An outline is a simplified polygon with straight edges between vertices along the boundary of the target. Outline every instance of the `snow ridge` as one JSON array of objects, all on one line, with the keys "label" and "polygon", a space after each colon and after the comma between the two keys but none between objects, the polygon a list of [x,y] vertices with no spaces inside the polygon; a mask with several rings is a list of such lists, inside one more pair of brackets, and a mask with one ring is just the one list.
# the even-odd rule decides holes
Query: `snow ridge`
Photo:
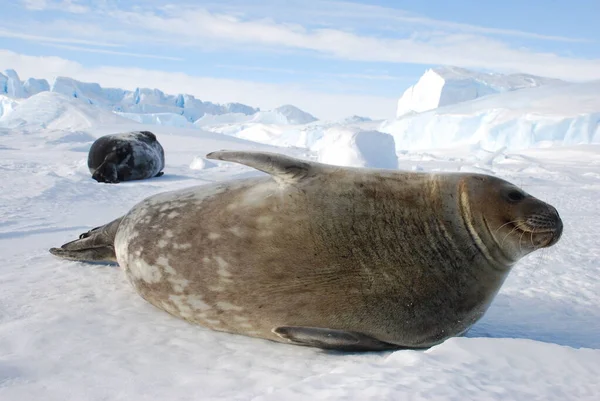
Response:
[{"label": "snow ridge", "polygon": [[99,106],[110,111],[129,113],[171,113],[184,116],[189,122],[193,122],[206,114],[242,113],[249,116],[257,113],[260,109],[238,103],[217,104],[207,101],[202,101],[191,95],[185,94],[169,95],[157,89],[141,88],[132,91],[115,88],[103,88],[99,84],[82,82],[66,77],[57,77],[51,85],[46,80],[30,78],[23,83],[15,70],[7,70],[0,74],[0,94],[13,98],[26,98],[44,91],[56,92],[80,99],[90,104]]},{"label": "snow ridge", "polygon": [[572,84],[566,83],[509,91],[479,98],[396,119],[383,122],[379,130],[393,135],[398,150],[418,150],[436,148],[449,148],[466,145],[479,144],[488,150],[494,151],[505,147],[510,150],[514,150],[555,145],[571,145],[600,143],[600,81]]}]

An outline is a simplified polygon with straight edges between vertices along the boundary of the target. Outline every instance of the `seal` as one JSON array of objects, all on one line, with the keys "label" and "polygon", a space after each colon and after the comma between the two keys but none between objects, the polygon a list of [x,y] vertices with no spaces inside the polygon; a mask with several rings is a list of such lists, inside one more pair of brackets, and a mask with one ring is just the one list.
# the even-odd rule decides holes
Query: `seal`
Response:
[{"label": "seal", "polygon": [[489,175],[458,173],[433,173],[339,167],[306,161],[272,153],[220,151],[207,154],[207,158],[235,162],[256,168],[271,175],[199,186],[155,195],[137,204],[125,215],[49,252],[63,258],[82,261],[116,261],[124,270],[135,290],[147,301],[170,314],[214,330],[327,349],[358,351],[403,348],[426,348],[466,332],[484,314],[512,268],[523,256],[556,243],[562,234],[562,222],[556,209],[503,180]]},{"label": "seal", "polygon": [[161,176],[165,164],[163,148],[153,133],[148,131],[137,131],[103,136],[94,141],[89,151],[88,158],[88,167],[94,179],[99,182],[110,183],[118,183],[123,181],[138,180]]}]

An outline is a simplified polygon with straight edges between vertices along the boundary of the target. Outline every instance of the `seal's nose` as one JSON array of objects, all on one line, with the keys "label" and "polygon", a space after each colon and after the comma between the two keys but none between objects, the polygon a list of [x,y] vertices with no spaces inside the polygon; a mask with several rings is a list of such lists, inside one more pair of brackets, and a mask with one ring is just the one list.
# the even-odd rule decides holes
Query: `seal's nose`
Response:
[{"label": "seal's nose", "polygon": [[563,231],[563,224],[562,220],[559,215],[557,210],[553,207],[549,207],[551,208],[551,213],[553,217],[553,236],[551,240],[548,244],[548,247],[553,245],[557,243],[561,236]]}]

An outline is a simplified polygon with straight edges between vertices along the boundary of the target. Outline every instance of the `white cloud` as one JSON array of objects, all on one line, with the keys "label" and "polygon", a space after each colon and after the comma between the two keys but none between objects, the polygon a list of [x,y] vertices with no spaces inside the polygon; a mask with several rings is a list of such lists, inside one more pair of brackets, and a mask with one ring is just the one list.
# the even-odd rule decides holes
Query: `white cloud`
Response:
[{"label": "white cloud", "polygon": [[106,47],[122,47],[122,45],[112,43],[88,40],[83,39],[71,38],[67,38],[47,36],[36,35],[2,29],[0,27],[0,37],[13,38],[36,42],[46,43],[44,42],[53,43],[63,43],[85,45],[99,46]]},{"label": "white cloud", "polygon": [[50,10],[54,9],[76,14],[82,14],[88,12],[89,8],[80,4],[77,4],[77,0],[60,0],[56,1],[50,0],[22,0],[23,5],[28,9],[36,11]]},{"label": "white cloud", "polygon": [[393,81],[406,80],[411,78],[400,76],[393,76],[386,73],[370,74],[342,73],[325,73],[312,71],[308,71],[300,69],[291,69],[267,67],[242,65],[218,64],[216,67],[234,70],[267,72],[282,73],[293,75],[306,75],[322,77],[331,77],[356,80],[374,80]]},{"label": "white cloud", "polygon": [[285,104],[293,104],[320,118],[335,119],[355,114],[377,118],[393,118],[397,99],[383,97],[346,94],[323,93],[307,90],[297,86],[261,83],[249,81],[193,76],[182,73],[134,68],[101,67],[95,68],[88,68],[76,62],[57,57],[49,57],[31,56],[0,49],[0,69],[14,68],[24,80],[29,77],[44,78],[51,81],[57,76],[66,76],[86,82],[96,82],[105,87],[116,87],[132,90],[138,87],[156,88],[168,93],[190,93],[201,99],[220,103],[237,102],[268,109]]},{"label": "white cloud", "polygon": [[590,80],[600,78],[600,59],[583,59],[513,47],[506,43],[490,37],[468,33],[432,33],[423,36],[417,35],[401,38],[368,36],[338,29],[310,29],[297,24],[279,23],[266,19],[245,20],[229,15],[215,14],[200,8],[165,7],[159,11],[113,11],[109,15],[119,21],[121,26],[127,26],[134,30],[143,29],[162,39],[171,38],[174,44],[203,47],[206,43],[210,46],[263,46],[269,48],[307,50],[326,56],[355,61],[449,65],[471,68],[483,68],[505,72],[519,72],[570,80]]},{"label": "white cloud", "polygon": [[164,56],[152,54],[147,54],[131,52],[125,52],[110,50],[93,48],[77,46],[57,44],[49,44],[49,46],[82,52],[87,52],[105,54],[124,56],[128,57],[143,58],[159,59],[177,61],[181,61],[185,59],[177,57]]},{"label": "white cloud", "polygon": [[[402,10],[374,5],[365,4],[341,1],[317,1],[313,3],[313,7],[309,7],[310,12],[325,15],[332,17],[337,15],[345,20],[353,18],[359,20],[367,21],[371,24],[375,23],[380,24],[386,21],[403,25],[409,24],[414,27],[416,31],[418,26],[430,28],[434,30],[439,30],[478,34],[518,37],[542,40],[562,42],[589,42],[590,40],[553,35],[542,34],[511,29],[493,28],[469,24],[452,22],[425,17],[409,13]],[[306,8],[306,2],[302,0],[303,7],[298,9]]]},{"label": "white cloud", "polygon": [[[324,27],[343,26],[350,27],[354,29],[363,28],[372,29],[382,27],[389,31],[404,31],[408,30],[421,31],[425,28],[432,30],[527,38],[541,40],[563,42],[587,42],[591,40],[555,35],[543,34],[512,29],[493,28],[429,18],[396,8],[346,1],[324,0],[274,0],[266,2],[253,2],[229,0],[214,3],[203,1],[201,6],[216,13],[232,15],[247,19],[259,19],[267,15],[276,20],[284,20],[306,25],[320,25]],[[197,3],[190,2],[186,4],[180,1],[176,7],[193,10],[198,8]]]}]

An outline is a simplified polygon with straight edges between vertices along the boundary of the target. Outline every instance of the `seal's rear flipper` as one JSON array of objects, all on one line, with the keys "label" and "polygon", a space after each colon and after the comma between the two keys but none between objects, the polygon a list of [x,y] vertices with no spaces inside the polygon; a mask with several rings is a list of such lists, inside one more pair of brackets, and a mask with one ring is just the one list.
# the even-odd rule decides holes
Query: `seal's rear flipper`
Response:
[{"label": "seal's rear flipper", "polygon": [[80,235],[78,239],[67,243],[58,248],[52,248],[48,251],[54,255],[66,259],[71,260],[93,262],[108,262],[117,263],[114,247],[114,240],[120,222],[122,218],[119,218],[104,226],[98,227]]},{"label": "seal's rear flipper", "polygon": [[111,246],[105,246],[99,247],[72,251],[61,248],[52,248],[48,251],[54,255],[69,260],[91,262],[116,262],[115,249]]},{"label": "seal's rear flipper", "polygon": [[209,153],[206,156],[207,159],[214,159],[235,162],[254,168],[272,175],[275,180],[281,183],[294,183],[315,175],[319,170],[323,170],[325,165],[320,164],[273,153],[265,152],[241,151],[232,151],[222,150]]},{"label": "seal's rear flipper", "polygon": [[371,351],[396,349],[400,348],[399,346],[381,341],[367,335],[358,332],[321,328],[313,327],[291,326],[282,326],[273,329],[274,333],[281,337],[299,345],[305,345],[329,350],[350,351]]}]

